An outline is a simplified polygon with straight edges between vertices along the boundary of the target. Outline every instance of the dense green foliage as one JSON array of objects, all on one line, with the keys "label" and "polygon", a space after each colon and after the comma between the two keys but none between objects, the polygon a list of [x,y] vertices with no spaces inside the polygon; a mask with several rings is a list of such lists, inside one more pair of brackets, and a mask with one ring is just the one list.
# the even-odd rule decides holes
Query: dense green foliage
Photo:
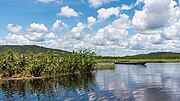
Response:
[{"label": "dense green foliage", "polygon": [[6,53],[2,53],[0,56],[0,73],[2,77],[10,77],[32,76],[36,77],[43,76],[48,76],[48,77],[52,76],[77,73],[80,72],[80,73],[91,72],[96,64],[94,57],[95,54],[96,53],[85,50],[84,51],[76,52],[74,52],[70,54],[65,54],[45,53],[34,54],[30,53],[21,53],[10,51]]},{"label": "dense green foliage", "polygon": [[51,52],[52,53],[56,53],[60,54],[61,52],[61,54],[68,53],[69,53],[69,52],[57,49],[46,48],[44,47],[33,45],[4,45],[0,46],[0,53],[8,52],[6,51],[8,50],[12,50],[16,52],[23,53],[29,53],[30,52],[34,54],[37,54],[41,52],[42,53]]}]

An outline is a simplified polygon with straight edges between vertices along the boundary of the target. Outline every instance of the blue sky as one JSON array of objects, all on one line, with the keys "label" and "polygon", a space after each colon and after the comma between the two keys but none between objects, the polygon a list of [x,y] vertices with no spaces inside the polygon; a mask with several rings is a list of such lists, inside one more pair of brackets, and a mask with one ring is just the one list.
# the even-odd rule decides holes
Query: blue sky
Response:
[{"label": "blue sky", "polygon": [[53,48],[61,49],[71,51],[73,50],[88,49],[95,51],[99,55],[108,55],[119,56],[130,55],[153,52],[160,51],[169,51],[180,52],[180,28],[180,10],[179,1],[170,0],[166,0],[162,2],[162,0],[95,0],[0,0],[0,45],[38,45]]}]

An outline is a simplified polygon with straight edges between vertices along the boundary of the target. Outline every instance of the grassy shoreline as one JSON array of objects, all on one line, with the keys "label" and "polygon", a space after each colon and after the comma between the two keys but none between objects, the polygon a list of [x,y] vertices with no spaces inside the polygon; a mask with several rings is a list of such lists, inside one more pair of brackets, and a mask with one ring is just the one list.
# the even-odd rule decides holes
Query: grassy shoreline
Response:
[{"label": "grassy shoreline", "polygon": [[50,78],[62,76],[71,75],[76,75],[81,73],[79,72],[75,72],[77,73],[71,73],[61,74],[54,76],[55,75],[51,76],[41,76],[37,77],[31,76],[17,77],[0,77],[1,82],[2,81],[11,80],[29,80],[42,79]]},{"label": "grassy shoreline", "polygon": [[[0,75],[0,79],[1,81],[12,80],[30,80],[39,79],[43,79],[55,77],[62,76],[71,75],[80,74],[80,72],[75,72],[77,73],[71,73],[61,74],[54,76],[41,76],[37,77],[31,76],[17,77],[16,76],[12,77],[1,77]],[[113,64],[107,64],[103,65],[105,64],[101,65],[103,64],[99,64],[95,66],[94,69],[95,70],[114,70],[115,69],[115,65]]]},{"label": "grassy shoreline", "polygon": [[106,64],[104,65],[96,65],[95,70],[114,70],[115,69],[115,65],[113,64]]},{"label": "grassy shoreline", "polygon": [[98,59],[94,60],[98,63],[99,62],[108,63],[108,62],[112,63],[116,61],[117,62],[141,62],[154,63],[180,63],[180,59]]}]

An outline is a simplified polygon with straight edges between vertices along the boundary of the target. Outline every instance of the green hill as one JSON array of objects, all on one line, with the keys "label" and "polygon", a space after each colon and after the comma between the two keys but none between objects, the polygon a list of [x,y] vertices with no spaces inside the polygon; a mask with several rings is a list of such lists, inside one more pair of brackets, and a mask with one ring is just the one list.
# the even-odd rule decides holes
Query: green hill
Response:
[{"label": "green hill", "polygon": [[[70,53],[70,52],[58,49],[47,48],[45,47],[33,45],[3,45],[1,46],[0,47],[0,53],[7,52],[9,50],[16,51],[14,52],[26,53],[30,52],[36,54],[41,52],[45,52],[44,53],[46,52],[57,53],[67,54],[65,53]],[[136,55],[130,56],[119,57],[105,56],[97,56],[96,59],[180,59],[180,53],[172,52],[151,52],[153,53],[143,54]]]},{"label": "green hill", "polygon": [[59,53],[63,53],[61,54],[67,53],[71,53],[63,50],[57,49],[46,48],[41,46],[31,45],[3,45],[1,46],[0,47],[0,53],[7,52],[9,50],[16,51],[14,52],[26,53],[30,52],[36,54],[42,52],[46,52]]},{"label": "green hill", "polygon": [[143,54],[136,55],[130,56],[119,57],[105,56],[98,56],[95,58],[100,59],[180,59],[180,53],[172,52],[151,52],[153,53]]},{"label": "green hill", "polygon": [[122,58],[131,59],[180,59],[180,53],[172,52],[151,52],[153,53],[146,54],[142,54],[131,56],[126,56]]}]

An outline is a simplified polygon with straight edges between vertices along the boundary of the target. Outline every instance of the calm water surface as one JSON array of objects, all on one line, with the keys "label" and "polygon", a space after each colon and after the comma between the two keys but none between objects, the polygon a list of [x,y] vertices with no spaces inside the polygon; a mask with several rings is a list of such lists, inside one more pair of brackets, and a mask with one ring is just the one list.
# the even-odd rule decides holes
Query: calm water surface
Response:
[{"label": "calm water surface", "polygon": [[23,100],[28,101],[38,101],[36,100],[45,101],[76,101],[117,101],[180,101],[180,64],[176,63],[166,63],[162,64],[158,63],[154,63],[152,64],[147,64],[146,66],[130,65],[116,65],[116,70],[104,70],[96,71],[92,74],[82,75],[75,75],[65,76],[40,80],[14,81],[0,81],[0,100],[4,101],[8,100],[9,101],[19,101]]}]

